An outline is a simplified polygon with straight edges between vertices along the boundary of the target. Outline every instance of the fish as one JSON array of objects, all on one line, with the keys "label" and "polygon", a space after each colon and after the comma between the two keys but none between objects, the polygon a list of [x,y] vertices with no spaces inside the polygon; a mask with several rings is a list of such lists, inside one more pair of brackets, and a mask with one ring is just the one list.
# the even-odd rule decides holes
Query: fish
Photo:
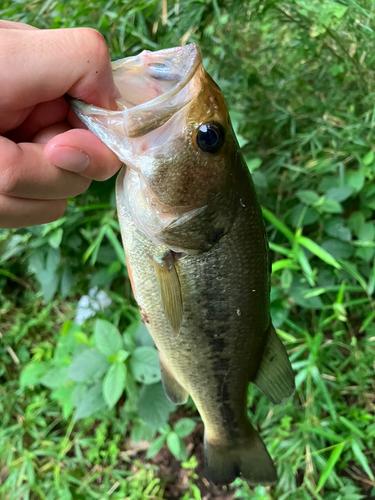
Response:
[{"label": "fish", "polygon": [[271,485],[277,481],[276,468],[259,434],[248,418],[247,404],[248,384],[252,381],[276,406],[290,400],[295,390],[293,371],[286,351],[272,324],[270,314],[270,283],[271,263],[265,227],[260,206],[251,177],[237,141],[222,92],[204,68],[199,45],[193,44],[153,52],[147,51],[112,63],[114,80],[121,94],[116,112],[76,101],[71,104],[79,117],[120,159],[124,165],[116,180],[116,203],[129,276],[142,319],[154,341],[159,353],[162,381],[167,397],[176,404],[184,404],[190,395],[204,423],[204,457],[206,478],[217,484],[228,484],[240,476],[251,485]]}]

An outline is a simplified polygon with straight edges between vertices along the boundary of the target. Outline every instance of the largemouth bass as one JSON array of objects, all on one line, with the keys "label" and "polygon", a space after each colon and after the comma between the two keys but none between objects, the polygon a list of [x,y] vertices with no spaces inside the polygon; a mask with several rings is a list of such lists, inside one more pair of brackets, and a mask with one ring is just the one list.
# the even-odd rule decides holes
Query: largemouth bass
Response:
[{"label": "largemouth bass", "polygon": [[215,483],[229,483],[240,475],[251,484],[273,484],[277,478],[275,467],[258,433],[247,417],[247,390],[249,381],[255,383],[274,404],[281,404],[294,393],[294,377],[287,354],[271,323],[270,316],[270,263],[268,245],[260,207],[248,169],[241,154],[221,91],[204,69],[199,48],[195,43],[186,46],[154,52],[145,51],[135,57],[126,58],[113,63],[114,80],[122,95],[118,103],[119,111],[108,111],[76,101],[73,105],[79,117],[126,164],[117,179],[117,207],[129,274],[142,317],[159,351],[163,385],[168,397],[176,404],[183,404],[191,396],[205,425],[204,446],[207,477]]}]

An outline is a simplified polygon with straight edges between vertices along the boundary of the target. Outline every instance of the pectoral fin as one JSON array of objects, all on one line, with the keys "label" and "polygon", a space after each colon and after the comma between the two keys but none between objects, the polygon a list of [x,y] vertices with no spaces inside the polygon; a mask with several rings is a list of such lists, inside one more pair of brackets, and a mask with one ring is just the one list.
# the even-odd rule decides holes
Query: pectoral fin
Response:
[{"label": "pectoral fin", "polygon": [[187,402],[188,394],[184,388],[178,383],[166,365],[160,358],[160,364],[162,379],[163,386],[166,394],[169,399],[174,403],[178,405],[181,405]]},{"label": "pectoral fin", "polygon": [[253,382],[267,397],[273,404],[284,404],[294,394],[295,388],[294,376],[290,362],[287,353],[272,324],[270,324],[269,333],[260,367]]},{"label": "pectoral fin", "polygon": [[172,330],[175,337],[178,337],[183,314],[183,307],[180,282],[174,263],[172,252],[168,252],[162,259],[153,259],[153,263],[155,270],[160,294],[164,310]]}]

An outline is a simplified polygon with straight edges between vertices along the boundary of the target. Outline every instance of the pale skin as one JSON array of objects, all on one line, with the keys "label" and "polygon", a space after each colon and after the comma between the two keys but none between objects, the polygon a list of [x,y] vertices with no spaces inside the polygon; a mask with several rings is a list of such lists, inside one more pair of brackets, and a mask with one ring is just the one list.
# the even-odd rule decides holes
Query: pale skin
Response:
[{"label": "pale skin", "polygon": [[66,210],[67,199],[81,194],[89,187],[91,180],[103,181],[115,174],[121,165],[116,156],[79,121],[64,98],[66,94],[92,104],[109,109],[116,109],[115,100],[119,95],[112,78],[109,53],[103,38],[97,31],[87,28],[52,30],[39,30],[28,25],[0,20],[0,228],[18,228],[51,222],[61,217]]}]

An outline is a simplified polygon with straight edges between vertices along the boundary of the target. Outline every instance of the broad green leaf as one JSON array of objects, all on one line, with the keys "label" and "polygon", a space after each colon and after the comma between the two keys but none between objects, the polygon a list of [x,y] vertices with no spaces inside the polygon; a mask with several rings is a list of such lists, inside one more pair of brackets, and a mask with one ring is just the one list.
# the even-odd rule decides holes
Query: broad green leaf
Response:
[{"label": "broad green leaf", "polygon": [[320,246],[309,238],[302,236],[298,237],[298,243],[304,246],[308,250],[319,258],[323,261],[332,266],[338,269],[341,268],[340,264],[336,260],[336,259]]},{"label": "broad green leaf", "polygon": [[287,289],[285,290],[289,289],[292,283],[293,277],[292,273],[289,268],[284,268],[281,275],[281,284],[282,288]]},{"label": "broad green leaf", "polygon": [[74,408],[71,398],[72,393],[73,389],[73,384],[69,385],[64,385],[55,389],[51,393],[51,399],[56,400],[62,406],[62,410],[63,416],[66,419],[70,416]]},{"label": "broad green leaf", "polygon": [[343,218],[338,217],[328,220],[324,225],[324,231],[329,235],[334,238],[347,242],[351,241],[352,237],[351,232],[349,228],[345,226],[345,222]]},{"label": "broad green leaf", "polygon": [[246,160],[248,168],[249,168],[250,172],[252,172],[256,169],[260,167],[262,163],[262,160],[259,158],[251,158],[253,159],[248,159]]},{"label": "broad green leaf", "polygon": [[176,433],[172,431],[167,436],[167,444],[169,449],[174,456],[179,460],[180,456],[181,444],[180,439]]},{"label": "broad green leaf", "polygon": [[130,359],[130,367],[134,377],[137,381],[146,384],[153,384],[161,379],[159,356],[157,350],[153,347],[143,346],[141,347],[137,347],[133,352]]},{"label": "broad green leaf", "polygon": [[150,442],[154,439],[155,435],[155,430],[150,427],[150,426],[141,420],[140,420],[132,427],[131,432],[131,438],[133,442],[138,443],[142,441],[145,441]]},{"label": "broad green leaf", "polygon": [[104,354],[107,358],[116,354],[123,346],[123,340],[121,335],[117,328],[112,324],[106,320],[96,319],[94,326],[94,336],[97,347],[102,354]]},{"label": "broad green leaf", "polygon": [[56,230],[49,236],[48,241],[52,248],[56,249],[59,248],[60,245],[62,240],[63,234],[63,229],[61,228],[59,228]]},{"label": "broad green leaf", "polygon": [[317,202],[318,202],[320,197],[319,196],[316,192],[309,190],[300,190],[302,191],[298,191],[295,193],[299,200],[303,203],[307,205],[313,205]]},{"label": "broad green leaf", "polygon": [[103,397],[109,408],[113,408],[118,401],[124,391],[126,378],[126,368],[125,364],[121,362],[117,362],[112,364],[109,369],[104,378],[103,383]]},{"label": "broad green leaf", "polygon": [[140,391],[138,403],[138,411],[139,417],[152,427],[155,429],[161,428],[165,426],[168,420],[170,413],[175,409],[175,405],[168,400],[161,383],[149,385],[144,385]]},{"label": "broad green leaf", "polygon": [[[311,206],[307,206],[301,203],[295,205],[292,210],[287,220],[294,228],[299,227],[304,227],[313,224],[318,221],[321,216],[317,210]],[[303,216],[303,218],[300,217]]]},{"label": "broad green leaf", "polygon": [[365,182],[365,178],[363,174],[360,172],[348,172],[345,177],[345,180],[348,186],[349,186],[354,190],[352,191],[359,192],[363,187]]},{"label": "broad green leaf", "polygon": [[102,395],[102,382],[98,382],[87,390],[85,390],[81,398],[78,402],[76,409],[76,420],[78,420],[92,415],[101,409],[105,408],[106,404]]},{"label": "broad green leaf", "polygon": [[174,429],[175,433],[181,438],[183,438],[187,436],[194,430],[196,426],[196,422],[193,420],[189,418],[184,418],[182,419],[181,419],[175,424]]},{"label": "broad green leaf", "polygon": [[135,327],[135,334],[134,339],[135,343],[139,346],[145,346],[154,347],[154,342],[144,323],[140,322],[139,323],[134,325]]},{"label": "broad green leaf", "polygon": [[375,233],[375,227],[372,223],[368,222],[363,224],[358,234],[358,236],[359,240],[366,241],[374,241]]},{"label": "broad green leaf", "polygon": [[365,223],[365,218],[362,212],[355,212],[349,217],[348,222],[348,226],[351,231],[358,237],[362,227]]},{"label": "broad green leaf", "polygon": [[316,491],[318,492],[322,489],[330,475],[333,469],[340,457],[344,449],[346,442],[344,441],[337,445],[333,450],[327,462],[327,464],[320,477],[319,480]]},{"label": "broad green leaf", "polygon": [[146,457],[149,459],[153,458],[161,449],[163,446],[166,440],[166,435],[161,435],[163,436],[160,436],[153,442],[148,450]]},{"label": "broad green leaf", "polygon": [[326,192],[325,197],[328,199],[332,199],[338,202],[340,202],[344,201],[350,197],[353,192],[353,189],[349,186],[344,186],[340,187],[335,187],[331,188]]},{"label": "broad green leaf", "polygon": [[19,381],[21,387],[28,386],[33,386],[40,382],[40,380],[45,373],[48,369],[47,363],[35,361],[26,366],[21,373]]},{"label": "broad green leaf", "polygon": [[71,269],[66,264],[63,269],[61,281],[60,286],[60,291],[62,298],[66,298],[68,295],[71,289],[73,281],[73,277]]},{"label": "broad green leaf", "polygon": [[375,155],[373,151],[369,151],[364,157],[362,161],[363,161],[363,164],[367,166],[372,164],[374,161]]},{"label": "broad green leaf", "polygon": [[325,198],[320,206],[320,208],[323,212],[330,213],[342,213],[343,210],[341,205],[337,201],[333,199]]},{"label": "broad green leaf", "polygon": [[57,388],[65,384],[67,377],[68,367],[63,367],[59,368],[53,368],[50,370],[40,379],[40,383],[51,389]]},{"label": "broad green leaf", "polygon": [[348,243],[334,239],[328,239],[323,241],[322,248],[330,254],[337,259],[345,259],[350,258],[354,254],[355,250],[353,246]]},{"label": "broad green leaf", "polygon": [[75,358],[69,367],[67,375],[72,381],[80,382],[94,380],[100,378],[107,370],[109,366],[109,363],[103,354],[96,348],[92,348],[84,351]]}]

